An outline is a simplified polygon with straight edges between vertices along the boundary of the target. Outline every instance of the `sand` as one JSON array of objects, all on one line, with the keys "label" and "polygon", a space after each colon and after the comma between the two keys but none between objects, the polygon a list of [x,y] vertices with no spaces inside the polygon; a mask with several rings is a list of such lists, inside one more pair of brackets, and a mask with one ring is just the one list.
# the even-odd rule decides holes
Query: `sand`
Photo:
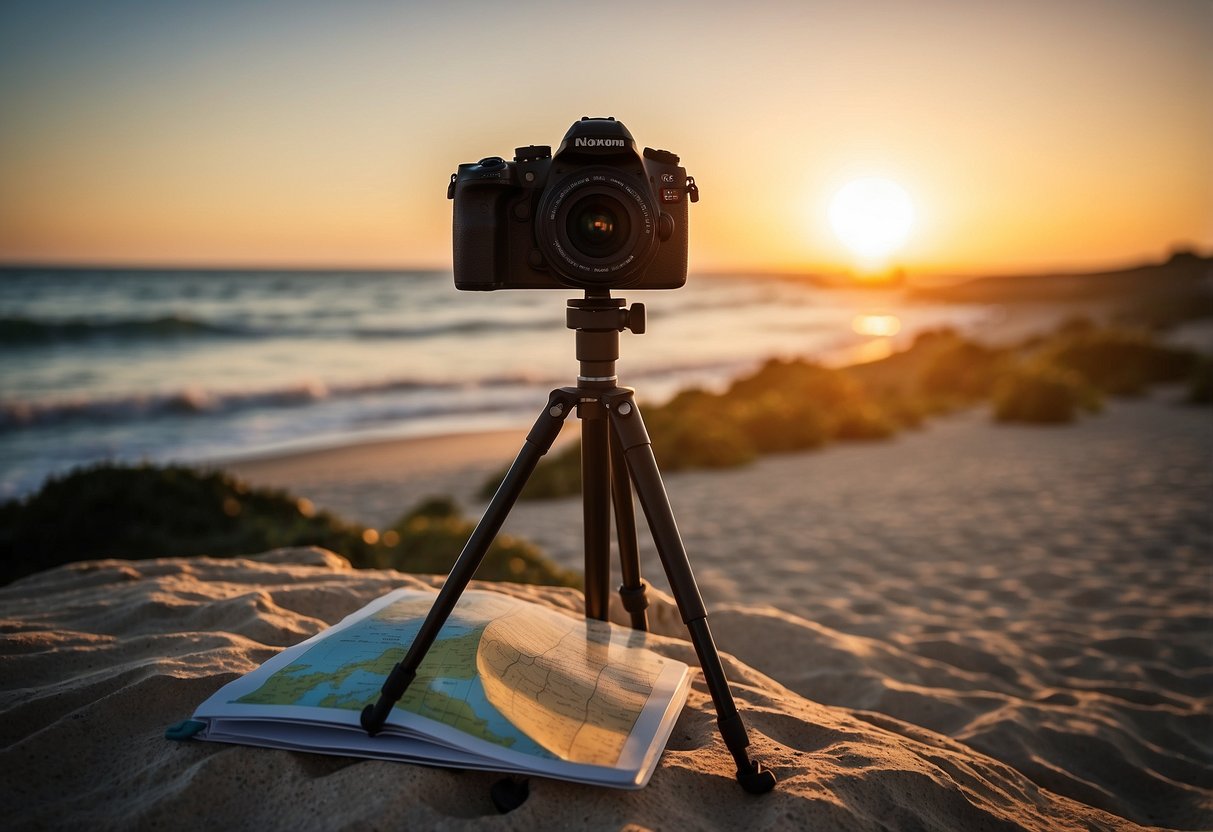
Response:
[{"label": "sand", "polygon": [[[297,549],[240,560],[183,559],[82,563],[35,575],[0,590],[0,799],[11,827],[153,827],[620,829],[1196,829],[1213,827],[1213,432],[1208,411],[1179,407],[1171,390],[1150,399],[1114,403],[1100,416],[1068,429],[995,426],[979,410],[946,419],[890,442],[834,446],[822,452],[771,457],[738,471],[671,473],[666,482],[757,757],[779,774],[774,793],[754,799],[736,787],[699,680],[649,787],[635,794],[533,779],[531,798],[509,815],[496,815],[487,795],[495,776],[163,739],[163,730],[233,677],[396,586],[435,582],[394,572],[353,570],[330,553]],[[474,514],[484,505],[473,497],[481,475],[508,462],[520,437],[499,434],[431,443],[414,441],[241,464],[234,468],[257,484],[282,485],[355,519],[383,525],[425,492],[453,493]],[[580,560],[579,502],[563,500],[520,505],[506,525],[570,567]],[[675,609],[658,588],[653,616],[657,650],[695,664]],[[494,585],[577,615],[581,598],[570,590]],[[648,542],[642,552],[646,577],[665,587]]]}]

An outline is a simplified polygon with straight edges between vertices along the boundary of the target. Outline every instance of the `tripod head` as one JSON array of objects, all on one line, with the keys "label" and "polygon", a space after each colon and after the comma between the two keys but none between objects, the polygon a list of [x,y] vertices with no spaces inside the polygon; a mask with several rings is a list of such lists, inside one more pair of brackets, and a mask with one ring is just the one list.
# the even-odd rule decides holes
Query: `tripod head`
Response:
[{"label": "tripod head", "polygon": [[576,356],[580,364],[578,387],[585,389],[615,388],[618,380],[614,363],[619,359],[619,333],[625,329],[643,335],[646,327],[645,307],[641,302],[627,307],[624,298],[611,298],[609,290],[587,290],[583,299],[568,299],[566,307],[566,326],[576,331]]}]

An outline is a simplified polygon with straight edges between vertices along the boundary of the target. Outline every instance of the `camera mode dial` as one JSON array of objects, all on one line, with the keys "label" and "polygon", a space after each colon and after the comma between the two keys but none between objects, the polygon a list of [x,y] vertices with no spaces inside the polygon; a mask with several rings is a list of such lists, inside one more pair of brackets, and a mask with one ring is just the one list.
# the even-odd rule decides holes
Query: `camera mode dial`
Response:
[{"label": "camera mode dial", "polygon": [[538,146],[532,145],[530,146],[520,147],[515,149],[514,161],[517,163],[522,163],[551,158],[551,146]]}]

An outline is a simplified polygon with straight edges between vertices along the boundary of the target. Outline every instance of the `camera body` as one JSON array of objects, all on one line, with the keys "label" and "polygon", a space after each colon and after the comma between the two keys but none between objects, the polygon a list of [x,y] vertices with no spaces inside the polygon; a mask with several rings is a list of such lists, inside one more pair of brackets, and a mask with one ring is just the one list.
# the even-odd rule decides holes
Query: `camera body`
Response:
[{"label": "camera body", "polygon": [[496,156],[460,166],[449,182],[448,197],[454,200],[453,243],[455,286],[461,290],[531,289],[552,288],[607,289],[617,288],[670,289],[684,286],[687,272],[688,202],[698,201],[698,189],[672,152],[647,148],[640,154],[627,127],[612,118],[584,118],[570,127],[554,156],[549,146],[518,147],[512,163]]}]

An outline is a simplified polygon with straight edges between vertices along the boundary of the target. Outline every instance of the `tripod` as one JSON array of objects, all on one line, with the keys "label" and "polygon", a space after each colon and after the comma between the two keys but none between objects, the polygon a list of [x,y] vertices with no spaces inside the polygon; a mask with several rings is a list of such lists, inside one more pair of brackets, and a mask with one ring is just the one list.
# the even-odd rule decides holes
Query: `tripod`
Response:
[{"label": "tripod", "polygon": [[549,450],[574,407],[582,421],[582,480],[585,547],[585,600],[587,617],[606,621],[610,589],[610,523],[613,503],[623,582],[618,591],[634,629],[647,630],[647,588],[641,579],[631,482],[638,496],[682,618],[687,627],[716,711],[718,729],[737,766],[737,779],[747,792],[759,794],[771,791],[776,781],[773,773],[748,757],[749,737],[734,702],[707,621],[706,613],[632,389],[617,386],[615,363],[619,356],[619,333],[625,328],[641,335],[646,327],[642,303],[624,309],[624,299],[611,298],[608,290],[587,290],[585,298],[567,301],[566,326],[576,331],[576,356],[581,366],[577,386],[554,390],[478,524],[463,549],[403,660],[388,675],[376,704],[365,707],[360,724],[372,737],[381,729],[392,708],[414,680],[418,668],[482,560],[541,457]]}]

